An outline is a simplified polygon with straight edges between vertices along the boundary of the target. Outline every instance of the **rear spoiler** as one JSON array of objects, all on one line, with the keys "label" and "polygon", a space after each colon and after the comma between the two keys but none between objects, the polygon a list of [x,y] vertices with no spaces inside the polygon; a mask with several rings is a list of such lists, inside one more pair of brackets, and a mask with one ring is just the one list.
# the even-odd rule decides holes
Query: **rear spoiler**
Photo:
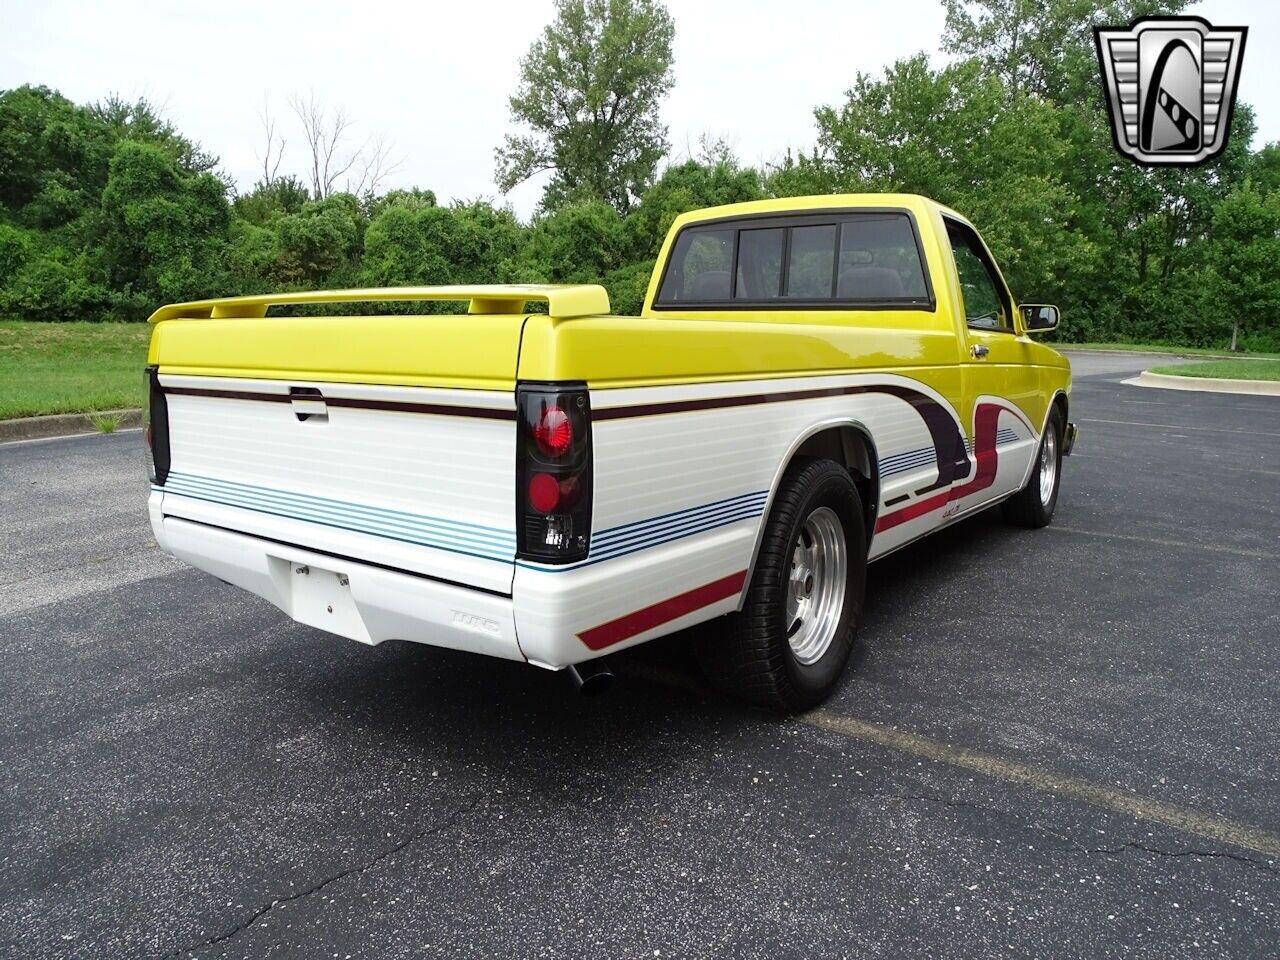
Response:
[{"label": "rear spoiler", "polygon": [[150,316],[148,323],[177,319],[263,318],[270,306],[282,305],[387,301],[469,301],[469,314],[524,314],[528,302],[547,303],[547,313],[560,319],[609,314],[610,306],[607,292],[599,285],[532,285],[500,285],[401,287],[268,294],[204,300],[163,306]]}]

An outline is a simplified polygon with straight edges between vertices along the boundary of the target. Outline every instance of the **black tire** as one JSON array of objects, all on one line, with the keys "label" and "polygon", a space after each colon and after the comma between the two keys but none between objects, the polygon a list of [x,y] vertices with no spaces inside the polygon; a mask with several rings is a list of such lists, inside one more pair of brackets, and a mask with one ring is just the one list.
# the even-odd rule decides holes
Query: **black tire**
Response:
[{"label": "black tire", "polygon": [[[851,654],[862,615],[866,571],[867,541],[861,501],[850,473],[834,461],[803,458],[792,463],[784,477],[766,523],[760,550],[743,609],[700,631],[696,651],[704,672],[716,687],[737,698],[778,711],[795,713],[820,703],[834,688]],[[824,652],[813,663],[802,663],[793,650],[787,634],[787,593],[794,555],[807,519],[824,506],[836,514],[844,535],[846,566],[843,601],[835,632]]]},{"label": "black tire", "polygon": [[[1061,485],[1062,447],[1064,425],[1060,410],[1055,409],[1049,418],[1027,483],[1022,490],[1002,504],[1002,514],[1007,521],[1016,525],[1032,529],[1046,527],[1052,520]],[[1041,474],[1040,463],[1046,444],[1050,442],[1051,436],[1056,460],[1051,494],[1046,502],[1041,496],[1040,481]]]}]

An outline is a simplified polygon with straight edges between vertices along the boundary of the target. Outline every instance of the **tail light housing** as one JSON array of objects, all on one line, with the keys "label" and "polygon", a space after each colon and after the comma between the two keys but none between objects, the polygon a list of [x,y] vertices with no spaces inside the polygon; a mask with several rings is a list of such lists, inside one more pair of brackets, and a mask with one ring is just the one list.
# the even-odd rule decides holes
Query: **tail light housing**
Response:
[{"label": "tail light housing", "polygon": [[145,369],[144,404],[142,416],[143,432],[146,445],[146,458],[149,477],[153,484],[164,485],[170,469],[169,429],[166,398],[159,382],[158,368],[153,365]]},{"label": "tail light housing", "polygon": [[524,383],[517,386],[518,429],[516,478],[518,556],[543,563],[568,563],[586,558],[589,549],[592,502],[592,462],[589,395],[585,384],[548,384]]}]

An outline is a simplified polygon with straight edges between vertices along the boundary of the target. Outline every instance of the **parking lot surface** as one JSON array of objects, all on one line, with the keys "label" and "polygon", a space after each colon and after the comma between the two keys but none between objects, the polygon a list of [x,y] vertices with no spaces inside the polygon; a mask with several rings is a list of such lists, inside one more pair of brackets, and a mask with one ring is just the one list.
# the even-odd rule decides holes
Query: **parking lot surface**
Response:
[{"label": "parking lot surface", "polygon": [[369,648],[294,624],[269,605],[159,554],[144,519],[146,481],[137,433],[0,446],[0,955],[19,957],[1125,957],[1276,956],[1280,937],[1280,399],[1158,391],[1123,385],[1150,357],[1077,355],[1071,415],[1082,430],[1050,529],[1013,530],[990,511],[873,565],[860,647],[839,692],[813,716],[788,721],[746,710],[705,690],[691,666],[685,636],[617,658],[619,681],[603,699],[578,699],[564,678],[529,667],[395,642]]}]

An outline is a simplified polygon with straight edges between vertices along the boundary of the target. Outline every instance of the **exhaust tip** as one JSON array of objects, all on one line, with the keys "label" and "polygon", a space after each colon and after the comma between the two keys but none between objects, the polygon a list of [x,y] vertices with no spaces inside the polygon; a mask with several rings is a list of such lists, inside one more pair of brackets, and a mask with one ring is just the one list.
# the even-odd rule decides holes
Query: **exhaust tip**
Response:
[{"label": "exhaust tip", "polygon": [[602,660],[597,659],[566,667],[566,671],[576,690],[584,696],[596,696],[602,693],[612,685],[614,678],[614,674]]}]

